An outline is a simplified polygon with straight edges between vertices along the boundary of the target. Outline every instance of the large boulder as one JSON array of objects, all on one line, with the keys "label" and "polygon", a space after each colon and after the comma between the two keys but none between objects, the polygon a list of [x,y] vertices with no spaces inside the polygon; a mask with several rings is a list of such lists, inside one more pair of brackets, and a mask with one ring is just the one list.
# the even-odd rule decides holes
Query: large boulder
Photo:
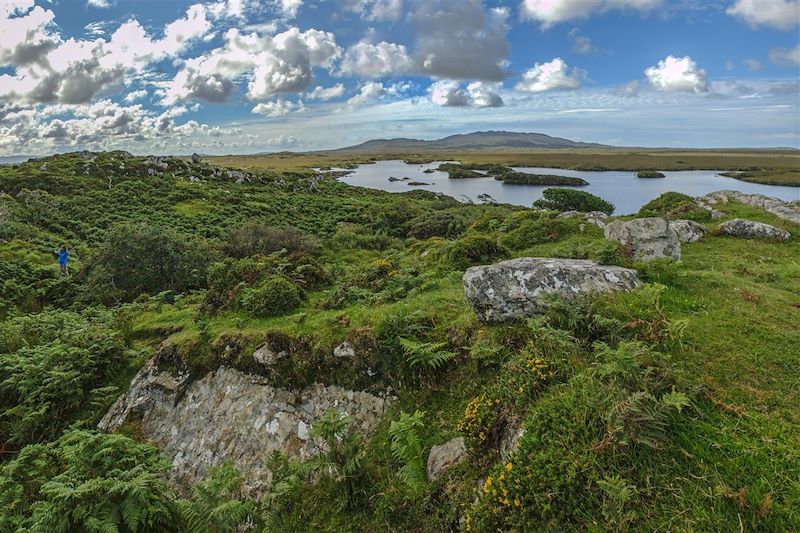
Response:
[{"label": "large boulder", "polygon": [[756,238],[780,240],[782,241],[789,239],[791,235],[788,231],[766,224],[754,221],[743,219],[734,219],[721,224],[718,229],[718,232],[723,235],[727,235],[745,238]]},{"label": "large boulder", "polygon": [[621,244],[629,256],[636,260],[645,262],[657,259],[666,258],[681,260],[681,244],[677,233],[670,225],[669,221],[664,218],[654,217],[652,218],[642,218],[626,221],[617,220],[607,225],[604,231],[606,239],[612,240]]},{"label": "large boulder", "polygon": [[429,480],[434,481],[439,477],[447,470],[461,461],[467,456],[467,451],[463,437],[457,437],[441,445],[433,446],[429,454],[427,462],[427,475]]},{"label": "large boulder", "polygon": [[185,489],[206,477],[210,468],[231,460],[244,476],[246,491],[257,496],[272,480],[267,465],[270,456],[275,450],[303,460],[318,454],[325,446],[323,440],[310,434],[311,427],[327,410],[333,409],[352,417],[355,430],[364,435],[372,434],[379,423],[389,400],[366,392],[316,384],[301,390],[289,390],[276,387],[260,376],[246,374],[232,368],[222,367],[189,384],[185,374],[173,375],[154,358],[142,368],[134,379],[128,392],[119,398],[97,426],[102,431],[114,431],[126,422],[134,422],[142,438],[154,444],[172,461],[171,480]]},{"label": "large boulder", "polygon": [[690,220],[676,220],[670,222],[670,226],[676,233],[679,239],[683,243],[689,243],[698,241],[704,236],[706,229],[703,224]]},{"label": "large boulder", "polygon": [[586,260],[541,258],[521,258],[486,266],[471,267],[465,273],[463,279],[465,295],[470,305],[481,320],[488,322],[494,322],[527,317],[544,313],[547,307],[547,295],[553,294],[569,300],[581,294],[631,290],[641,285],[635,271],[619,267],[605,266]]}]

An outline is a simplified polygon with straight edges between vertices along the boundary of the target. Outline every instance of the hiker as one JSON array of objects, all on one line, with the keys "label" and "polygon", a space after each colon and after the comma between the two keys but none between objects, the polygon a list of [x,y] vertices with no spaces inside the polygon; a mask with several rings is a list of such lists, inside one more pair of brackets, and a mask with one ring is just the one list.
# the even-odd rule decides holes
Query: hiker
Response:
[{"label": "hiker", "polygon": [[62,243],[60,246],[60,249],[54,252],[58,260],[59,272],[65,276],[69,276],[68,265],[69,252],[68,251],[66,245]]}]

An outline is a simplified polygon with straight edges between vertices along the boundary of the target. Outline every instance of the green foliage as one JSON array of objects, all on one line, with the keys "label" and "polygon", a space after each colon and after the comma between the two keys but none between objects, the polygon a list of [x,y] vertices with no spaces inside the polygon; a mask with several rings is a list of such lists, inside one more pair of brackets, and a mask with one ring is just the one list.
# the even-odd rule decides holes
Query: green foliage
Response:
[{"label": "green foliage", "polygon": [[167,290],[180,292],[204,286],[206,270],[214,257],[211,247],[206,242],[196,239],[187,239],[170,230],[140,225],[121,225],[111,231],[108,238],[81,273],[85,286],[84,294],[87,299],[108,304],[132,300],[143,293],[154,294]]},{"label": "green foliage", "polygon": [[404,485],[413,493],[418,493],[424,490],[426,485],[426,467],[422,442],[419,432],[424,426],[423,418],[425,413],[418,410],[410,415],[402,411],[398,419],[391,422],[389,430],[392,457],[400,466],[397,476]]},{"label": "green foliage", "polygon": [[448,252],[448,259],[453,268],[461,270],[468,268],[469,266],[492,263],[506,256],[508,252],[503,246],[497,243],[495,239],[485,235],[474,234],[463,237],[452,244]]},{"label": "green foliage", "polygon": [[186,526],[186,530],[195,533],[213,532],[220,533],[239,530],[241,528],[253,528],[258,526],[260,519],[255,502],[244,497],[242,493],[242,476],[230,460],[221,465],[210,469],[208,477],[191,488],[192,498],[177,500],[176,506]]},{"label": "green foliage", "polygon": [[425,367],[433,370],[437,370],[447,363],[455,359],[457,353],[445,350],[448,344],[443,342],[437,343],[425,342],[421,342],[405,338],[399,338],[400,344],[405,352],[408,363],[412,368],[417,367]]},{"label": "green foliage", "polygon": [[614,210],[614,205],[593,194],[583,191],[573,189],[561,188],[550,188],[543,191],[543,198],[534,202],[533,206],[537,208],[554,210],[559,212],[570,211],[577,211],[584,212],[599,211],[610,215]]},{"label": "green foliage", "polygon": [[674,192],[667,192],[662,194],[657,198],[642,206],[638,214],[639,217],[664,217],[672,220],[679,219],[687,219],[702,222],[711,220],[711,216],[710,212],[698,206],[692,197],[685,194]]},{"label": "green foliage", "polygon": [[[70,423],[79,418],[87,422],[92,422],[103,405],[90,408],[93,399],[97,400],[99,391],[119,374],[133,358],[133,354],[126,349],[113,317],[106,312],[94,317],[86,317],[67,311],[51,311],[32,316],[17,318],[0,325],[0,405],[3,413],[0,417],[0,434],[5,444],[23,444],[42,441],[56,436]],[[106,398],[110,396],[107,391],[101,395]]]},{"label": "green foliage", "polygon": [[552,257],[558,257],[580,259],[589,259],[603,265],[608,265],[625,266],[625,259],[618,244],[614,242],[603,239],[602,241],[579,242],[572,241],[563,243],[553,249],[551,253]]},{"label": "green foliage", "polygon": [[597,481],[598,485],[604,493],[602,509],[603,516],[607,525],[612,527],[613,531],[621,533],[627,530],[629,524],[636,520],[637,515],[634,511],[629,509],[631,502],[638,492],[635,486],[629,484],[618,474],[614,474]]},{"label": "green foliage", "polygon": [[322,438],[326,444],[327,449],[314,459],[318,471],[330,477],[345,487],[346,498],[345,505],[350,506],[355,505],[359,492],[364,490],[363,482],[365,474],[364,465],[364,451],[360,437],[352,427],[352,419],[339,413],[336,409],[331,408],[316,421],[311,430],[312,435]]},{"label": "green foliage", "polygon": [[172,493],[163,476],[169,467],[169,462],[159,456],[153,446],[138,443],[128,437],[85,431],[71,431],[56,441],[47,444],[26,446],[13,460],[0,467],[0,531],[58,532],[81,531],[95,532],[108,531],[173,531],[177,518]]},{"label": "green foliage", "polygon": [[302,301],[302,292],[293,282],[282,276],[274,276],[266,279],[257,286],[243,290],[241,297],[242,307],[253,316],[262,317],[281,315],[297,309]]},{"label": "green foliage", "polygon": [[505,246],[514,250],[520,250],[536,245],[559,240],[568,235],[578,233],[581,222],[575,219],[559,218],[552,216],[542,216],[535,218],[531,217],[521,222],[519,226],[504,235],[500,242]]},{"label": "green foliage", "polygon": [[409,222],[409,227],[408,235],[421,240],[427,239],[432,237],[455,238],[464,233],[467,227],[467,222],[465,217],[457,212],[451,211],[434,211],[420,215]]}]

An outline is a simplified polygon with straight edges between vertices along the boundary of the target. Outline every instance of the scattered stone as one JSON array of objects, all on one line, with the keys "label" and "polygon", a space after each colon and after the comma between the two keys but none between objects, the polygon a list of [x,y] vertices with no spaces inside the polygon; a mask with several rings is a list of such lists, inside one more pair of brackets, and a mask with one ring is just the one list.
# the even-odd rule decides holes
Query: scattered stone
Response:
[{"label": "scattered stone", "polygon": [[736,191],[723,190],[710,193],[703,197],[697,199],[699,205],[704,206],[709,206],[721,204],[727,204],[733,201],[747,205],[761,208],[769,212],[782,219],[796,224],[800,224],[800,204],[796,202],[786,202],[780,199],[766,196],[761,194],[747,194]]},{"label": "scattered stone", "polygon": [[719,226],[718,231],[720,234],[746,238],[753,238],[770,239],[783,241],[789,239],[791,235],[788,231],[763,223],[742,219],[734,219],[723,223]]},{"label": "scattered stone", "polygon": [[345,341],[336,347],[333,352],[333,356],[340,358],[348,358],[355,357],[356,353],[353,347],[349,342]]},{"label": "scattered stone", "polygon": [[318,418],[331,408],[351,417],[356,431],[365,436],[372,434],[378,425],[389,400],[364,392],[316,384],[300,391],[291,391],[271,386],[264,378],[249,375],[223,366],[191,384],[176,379],[177,386],[169,391],[153,381],[153,376],[164,376],[154,359],[137,374],[130,390],[115,403],[97,427],[103,431],[114,431],[125,422],[135,418],[143,438],[157,446],[173,463],[169,478],[184,489],[207,476],[209,469],[230,460],[243,473],[246,493],[256,496],[269,486],[272,475],[266,465],[272,452],[277,450],[305,461],[325,448],[323,440],[310,436],[310,429]]},{"label": "scattered stone", "polygon": [[253,353],[253,359],[260,364],[266,366],[272,366],[279,360],[287,356],[288,355],[286,351],[275,352],[268,344],[264,344]]},{"label": "scattered stone", "polygon": [[519,443],[525,432],[524,427],[511,427],[500,437],[499,447],[500,457],[503,462],[509,457],[517,450]]},{"label": "scattered stone", "polygon": [[39,168],[40,171],[47,171],[48,169],[47,163],[43,163]]},{"label": "scattered stone", "polygon": [[470,305],[481,320],[488,322],[496,322],[527,317],[544,313],[547,307],[547,294],[554,294],[570,300],[581,294],[631,290],[641,285],[634,270],[613,266],[602,266],[587,260],[543,258],[521,258],[486,266],[470,267],[465,273],[463,279],[465,295]]},{"label": "scattered stone", "polygon": [[630,256],[636,260],[645,262],[663,258],[668,258],[680,261],[681,255],[681,245],[677,234],[666,218],[643,218],[626,221],[617,220],[607,225],[605,229],[605,238],[618,242],[624,247]]},{"label": "scattered stone", "polygon": [[704,236],[706,229],[703,224],[689,220],[676,220],[670,222],[670,226],[675,232],[682,243],[689,243],[698,241]]},{"label": "scattered stone", "polygon": [[566,211],[559,214],[558,217],[562,218],[583,217],[586,222],[594,225],[602,229],[606,227],[606,219],[609,217],[606,213],[598,211],[585,212],[573,211]]},{"label": "scattered stone", "polygon": [[193,153],[191,157],[192,162],[196,164],[198,164],[202,162],[202,158],[199,154],[195,153]]},{"label": "scattered stone", "polygon": [[467,451],[463,437],[457,437],[441,445],[433,446],[429,454],[427,462],[427,476],[430,481],[434,481],[440,477],[444,472],[464,459],[467,455]]}]

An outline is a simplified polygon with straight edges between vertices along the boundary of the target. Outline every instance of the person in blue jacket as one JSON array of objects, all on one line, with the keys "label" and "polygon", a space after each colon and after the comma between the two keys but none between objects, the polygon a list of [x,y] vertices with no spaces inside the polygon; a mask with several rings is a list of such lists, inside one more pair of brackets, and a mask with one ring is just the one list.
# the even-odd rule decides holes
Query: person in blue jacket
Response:
[{"label": "person in blue jacket", "polygon": [[69,276],[68,265],[69,253],[65,244],[62,243],[59,250],[56,253],[60,273],[66,276]]}]

